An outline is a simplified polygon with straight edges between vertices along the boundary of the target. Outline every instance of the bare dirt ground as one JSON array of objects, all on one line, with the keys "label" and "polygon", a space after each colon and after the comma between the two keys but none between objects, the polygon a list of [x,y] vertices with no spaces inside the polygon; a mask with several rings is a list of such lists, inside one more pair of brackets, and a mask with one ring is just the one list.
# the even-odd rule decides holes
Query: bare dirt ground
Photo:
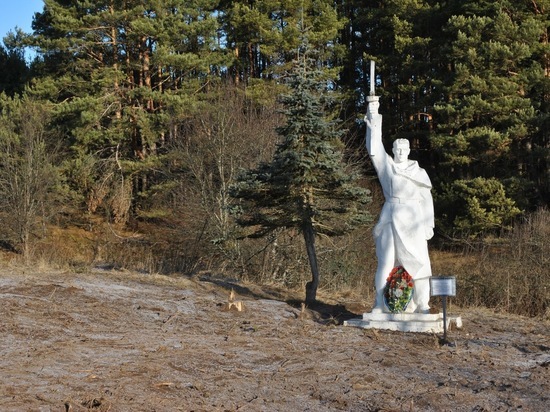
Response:
[{"label": "bare dirt ground", "polygon": [[451,308],[463,317],[464,328],[448,332],[452,346],[439,344],[438,335],[365,330],[341,325],[342,319],[360,315],[364,308],[357,304],[325,305],[303,311],[300,306],[285,303],[285,296],[273,289],[234,284],[236,299],[244,301],[245,309],[241,312],[224,310],[231,288],[230,283],[211,277],[179,278],[114,271],[92,271],[88,273],[11,271],[4,269],[0,276],[0,411],[371,411],[546,411],[550,404],[550,322],[496,314],[488,310]]}]

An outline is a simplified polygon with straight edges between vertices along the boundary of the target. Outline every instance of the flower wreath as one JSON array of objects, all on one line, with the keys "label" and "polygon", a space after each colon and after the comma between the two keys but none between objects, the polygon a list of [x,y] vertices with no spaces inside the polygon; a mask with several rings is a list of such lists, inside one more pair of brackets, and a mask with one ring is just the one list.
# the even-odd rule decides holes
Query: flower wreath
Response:
[{"label": "flower wreath", "polygon": [[407,272],[403,266],[398,266],[393,268],[388,277],[384,290],[384,297],[385,303],[391,313],[397,313],[404,312],[413,295],[414,289],[414,281],[411,275]]}]

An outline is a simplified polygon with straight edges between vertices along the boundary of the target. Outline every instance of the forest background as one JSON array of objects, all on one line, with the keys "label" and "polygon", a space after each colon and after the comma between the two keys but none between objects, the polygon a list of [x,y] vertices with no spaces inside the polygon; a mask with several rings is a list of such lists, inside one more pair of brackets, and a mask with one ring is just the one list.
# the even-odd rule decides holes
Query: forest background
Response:
[{"label": "forest background", "polygon": [[[457,303],[483,305],[522,314],[549,316],[550,300],[548,258],[550,179],[549,171],[550,51],[548,40],[550,0],[444,1],[400,0],[376,1],[283,0],[279,1],[139,0],[44,0],[44,10],[33,17],[33,33],[11,32],[0,49],[0,242],[6,254],[34,264],[38,262],[81,269],[100,264],[149,272],[190,274],[207,271],[239,279],[302,288],[310,275],[305,248],[297,230],[284,224],[263,236],[252,239],[231,212],[244,201],[230,194],[245,172],[270,162],[281,143],[281,126],[290,120],[279,96],[293,96],[286,79],[304,50],[313,60],[322,94],[337,102],[325,116],[338,132],[347,170],[360,176],[358,184],[371,192],[372,202],[365,206],[374,220],[384,200],[364,146],[365,97],[369,89],[369,60],[376,60],[376,92],[380,97],[384,136],[388,149],[395,138],[409,138],[413,157],[431,176],[436,210],[436,236],[430,244],[435,273],[456,274],[460,295]],[[372,222],[340,237],[319,236],[317,242],[322,291],[352,291],[370,297],[376,260],[371,234]],[[25,61],[24,50],[30,48],[36,53],[32,62]]]}]

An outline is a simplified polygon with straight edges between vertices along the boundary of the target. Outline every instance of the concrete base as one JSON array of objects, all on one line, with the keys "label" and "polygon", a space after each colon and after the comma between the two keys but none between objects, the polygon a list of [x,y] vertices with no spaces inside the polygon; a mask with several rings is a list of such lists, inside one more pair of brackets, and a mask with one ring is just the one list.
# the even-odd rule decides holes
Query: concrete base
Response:
[{"label": "concrete base", "polygon": [[[351,326],[369,329],[382,329],[396,331],[411,332],[440,333],[444,333],[443,320],[443,313],[433,314],[407,313],[400,313],[396,314],[388,313],[364,313],[362,318],[344,321],[344,326]],[[462,321],[460,317],[452,316],[447,315],[447,331],[452,326],[458,328],[462,328]]]}]

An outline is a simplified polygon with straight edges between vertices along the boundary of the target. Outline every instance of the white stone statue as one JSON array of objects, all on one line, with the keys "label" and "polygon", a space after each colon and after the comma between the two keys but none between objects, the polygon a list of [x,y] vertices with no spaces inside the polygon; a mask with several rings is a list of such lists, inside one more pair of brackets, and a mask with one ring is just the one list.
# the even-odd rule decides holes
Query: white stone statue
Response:
[{"label": "white stone statue", "polygon": [[373,313],[388,312],[384,302],[384,289],[388,276],[394,267],[402,265],[414,279],[414,290],[412,299],[407,307],[406,312],[429,313],[429,309],[431,266],[428,251],[427,240],[433,238],[434,212],[430,180],[425,170],[419,167],[418,162],[407,159],[411,149],[407,139],[397,139],[393,145],[393,159],[386,152],[382,143],[382,115],[378,113],[379,104],[377,96],[367,96],[368,107],[365,119],[367,124],[366,145],[381,184],[385,200],[378,222],[373,231],[376,244],[376,252],[378,263],[375,279],[376,297]]}]

